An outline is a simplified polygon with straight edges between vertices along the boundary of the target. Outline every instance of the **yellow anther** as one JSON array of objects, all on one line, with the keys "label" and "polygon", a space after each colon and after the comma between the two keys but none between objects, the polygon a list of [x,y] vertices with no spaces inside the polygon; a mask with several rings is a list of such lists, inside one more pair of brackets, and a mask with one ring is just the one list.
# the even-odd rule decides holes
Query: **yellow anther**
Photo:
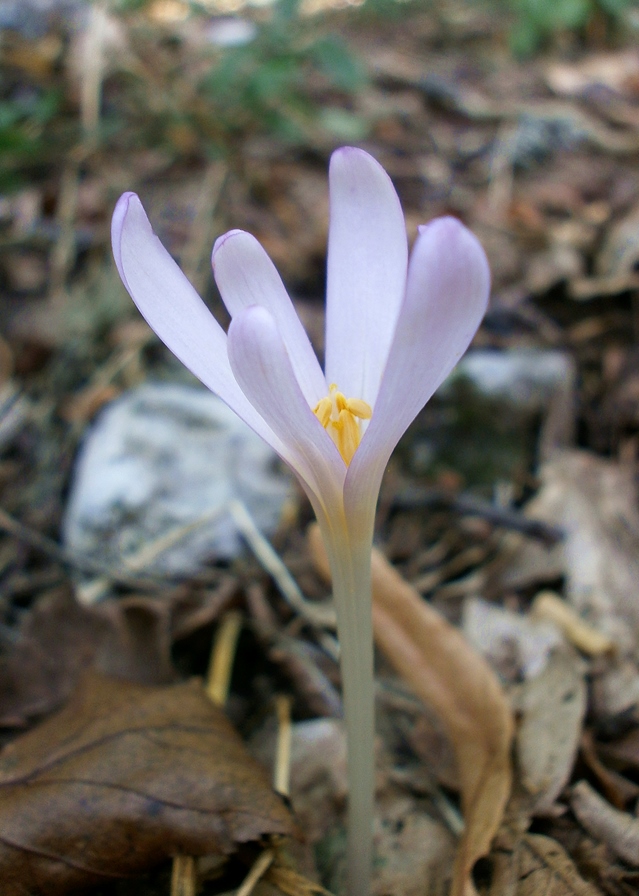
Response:
[{"label": "yellow anther", "polygon": [[328,426],[330,420],[332,408],[332,403],[330,397],[322,398],[313,411],[325,428]]},{"label": "yellow anther", "polygon": [[336,384],[331,384],[329,388],[329,395],[321,399],[313,410],[316,415],[337,447],[345,463],[349,465],[361,439],[360,420],[372,418],[372,410],[369,404],[360,398],[347,398],[337,390]]},{"label": "yellow anther", "polygon": [[346,400],[346,410],[355,417],[362,419],[370,419],[372,415],[372,409],[368,403],[361,399],[352,398]]}]

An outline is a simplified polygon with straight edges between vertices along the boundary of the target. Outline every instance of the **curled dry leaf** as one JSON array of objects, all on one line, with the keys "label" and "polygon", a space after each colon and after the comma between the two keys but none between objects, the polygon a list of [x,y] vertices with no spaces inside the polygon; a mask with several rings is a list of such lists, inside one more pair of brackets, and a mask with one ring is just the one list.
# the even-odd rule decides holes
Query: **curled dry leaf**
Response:
[{"label": "curled dry leaf", "polygon": [[[553,552],[561,562],[551,573],[566,576],[567,601],[578,615],[617,645],[621,652],[634,653],[639,626],[639,603],[636,598],[636,585],[639,575],[639,514],[633,465],[621,465],[582,451],[557,452],[541,469],[542,488],[525,509],[529,517],[565,530],[565,539]],[[529,581],[549,579],[548,552],[528,539],[513,558],[503,578],[504,585],[522,581],[521,572],[527,571]]]},{"label": "curled dry leaf", "polygon": [[0,755],[0,875],[3,896],[58,896],[102,881],[140,873],[173,855],[228,854],[240,843],[259,840],[264,834],[289,832],[291,819],[281,799],[271,790],[266,772],[249,755],[222,711],[210,702],[198,680],[170,687],[147,687],[91,674],[63,710],[11,744]]},{"label": "curled dry leaf", "polygon": [[80,605],[66,586],[42,594],[24,619],[15,642],[0,655],[0,727],[24,727],[36,716],[43,716],[58,708],[76,687],[84,671],[91,667],[104,674],[147,685],[169,684],[177,680],[170,653],[173,643],[214,620],[232,598],[235,585],[231,582],[208,594],[200,596],[182,588],[164,594],[162,601],[154,597],[132,595],[124,598],[108,599],[90,608]]},{"label": "curled dry leaf", "polygon": [[592,729],[584,728],[580,742],[580,758],[589,771],[607,799],[614,807],[621,810],[632,801],[636,801],[639,796],[639,785],[618,771],[609,767],[601,760],[599,746],[595,739]]},{"label": "curled dry leaf", "polygon": [[[520,837],[516,837],[513,843],[500,842],[495,857],[492,881],[489,896],[557,896],[601,896],[600,891],[581,877],[573,862],[560,844],[551,838],[545,836],[527,833]],[[499,834],[500,841],[508,839]]]},{"label": "curled dry leaf", "polygon": [[614,808],[585,781],[581,781],[572,789],[571,806],[580,823],[593,837],[606,843],[613,853],[634,867],[639,867],[639,820],[627,813]]},{"label": "curled dry leaf", "polygon": [[[512,714],[502,689],[488,664],[470,646],[463,636],[422,599],[420,595],[397,573],[380,552],[374,550],[372,560],[373,619],[376,643],[397,671],[414,690],[439,715],[453,746],[458,764],[465,828],[458,848],[450,896],[467,896],[474,891],[469,875],[476,860],[488,852],[492,838],[500,824],[511,785],[510,747],[513,733]],[[318,527],[310,526],[309,541],[314,562],[320,573],[328,579],[328,565]]]},{"label": "curled dry leaf", "polygon": [[[440,819],[429,814],[411,795],[387,783],[382,792],[378,794],[378,809],[375,820],[376,870],[371,896],[433,896],[447,892],[443,885],[448,882],[455,853],[455,838]],[[336,890],[335,881],[330,889]]]},{"label": "curled dry leaf", "polygon": [[584,664],[574,651],[567,649],[554,651],[541,674],[523,684],[517,703],[521,718],[517,733],[517,753],[521,774],[521,782],[528,795],[527,810],[532,814],[544,814],[549,812],[571,774],[579,745],[586,710],[587,696]]}]

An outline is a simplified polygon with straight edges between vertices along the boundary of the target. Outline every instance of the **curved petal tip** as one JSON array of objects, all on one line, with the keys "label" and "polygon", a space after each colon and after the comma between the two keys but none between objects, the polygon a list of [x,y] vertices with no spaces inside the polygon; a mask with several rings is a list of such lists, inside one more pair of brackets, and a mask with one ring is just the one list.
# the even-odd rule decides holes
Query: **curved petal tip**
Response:
[{"label": "curved petal tip", "polygon": [[[476,235],[457,218],[450,216],[443,216],[418,227],[418,235],[413,251],[416,262],[420,255],[430,256],[431,265],[425,264],[427,269],[438,259],[451,275],[455,270],[467,289],[472,286],[467,296],[468,310],[474,308],[479,315],[477,326],[486,309],[490,293],[491,278],[489,263],[484,249]],[[466,291],[462,287],[461,294]]]},{"label": "curved petal tip", "polygon": [[335,150],[331,156],[329,164],[329,180],[332,175],[338,174],[341,169],[346,170],[355,168],[374,170],[382,174],[384,178],[390,181],[390,177],[381,164],[370,154],[364,150],[357,147],[347,146]]},{"label": "curved petal tip", "polygon": [[241,234],[245,234],[246,232],[240,229],[232,229],[217,238],[213,246],[211,257],[211,262],[214,269],[215,265],[215,257],[217,253],[228,240],[233,237]]},{"label": "curved petal tip", "polygon": [[128,288],[122,262],[122,252],[121,248],[122,238],[125,222],[131,202],[135,201],[144,215],[140,200],[136,193],[128,191],[121,195],[116,204],[113,212],[111,226],[111,235],[112,249],[117,268],[124,285]]}]

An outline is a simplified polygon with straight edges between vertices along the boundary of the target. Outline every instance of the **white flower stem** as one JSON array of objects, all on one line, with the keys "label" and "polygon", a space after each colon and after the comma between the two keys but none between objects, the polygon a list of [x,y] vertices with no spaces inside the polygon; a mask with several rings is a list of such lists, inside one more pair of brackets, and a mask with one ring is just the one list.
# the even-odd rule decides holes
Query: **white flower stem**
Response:
[{"label": "white flower stem", "polygon": [[374,700],[371,577],[372,519],[370,524],[359,528],[355,539],[352,532],[322,532],[330,561],[341,651],[341,669],[343,697],[347,736],[347,753],[349,792],[347,830],[347,896],[370,896],[373,844],[374,772]]}]

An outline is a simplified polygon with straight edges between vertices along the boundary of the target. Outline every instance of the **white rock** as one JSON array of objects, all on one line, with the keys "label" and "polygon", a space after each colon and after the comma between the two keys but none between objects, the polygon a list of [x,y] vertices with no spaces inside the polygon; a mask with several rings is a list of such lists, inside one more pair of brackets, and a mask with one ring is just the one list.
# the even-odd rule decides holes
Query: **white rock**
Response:
[{"label": "white rock", "polygon": [[[64,523],[64,539],[67,549],[122,569],[139,568],[140,552],[156,554],[145,569],[156,574],[187,575],[197,570],[207,560],[233,557],[242,545],[235,525],[225,509],[232,499],[243,501],[259,529],[267,535],[277,526],[284,503],[292,494],[292,479],[278,468],[278,459],[271,449],[216,396],[199,388],[159,383],[143,385],[120,397],[101,414],[85,440],[77,462]],[[163,538],[175,543],[156,553],[149,546]]]},{"label": "white rock", "polygon": [[502,399],[527,408],[544,409],[557,390],[571,383],[574,378],[574,364],[566,353],[556,350],[523,350],[508,351],[476,350],[467,354],[458,365],[451,379],[461,376],[467,376],[481,392],[488,396]]}]

